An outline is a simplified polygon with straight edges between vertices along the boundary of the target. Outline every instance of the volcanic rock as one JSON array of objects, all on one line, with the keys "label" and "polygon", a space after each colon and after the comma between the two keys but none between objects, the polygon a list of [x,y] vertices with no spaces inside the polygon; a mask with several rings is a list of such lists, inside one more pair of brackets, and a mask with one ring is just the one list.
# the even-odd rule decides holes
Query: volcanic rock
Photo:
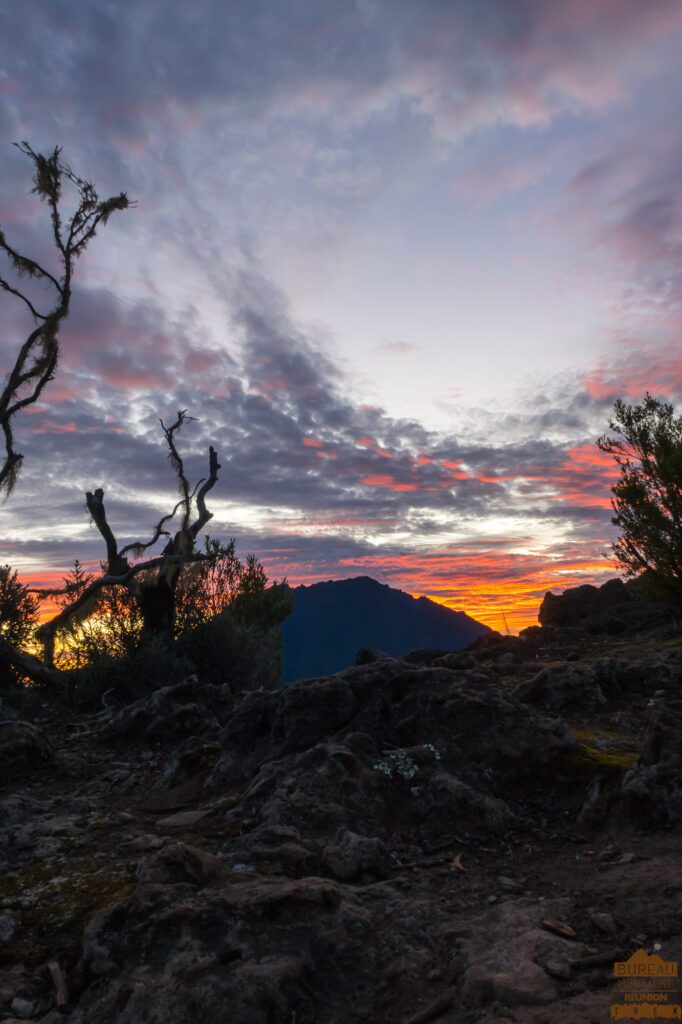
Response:
[{"label": "volcanic rock", "polygon": [[41,762],[51,762],[54,758],[52,747],[44,731],[32,723],[20,721],[7,721],[0,723],[0,762],[3,776],[7,778],[21,775],[30,767]]},{"label": "volcanic rock", "polygon": [[100,728],[101,737],[108,740],[139,739],[162,743],[175,742],[190,736],[216,735],[234,702],[229,686],[208,686],[200,684],[196,676],[190,676],[181,683],[160,689],[113,714]]},{"label": "volcanic rock", "polygon": [[596,680],[595,673],[588,669],[569,664],[548,666],[531,679],[518,685],[513,692],[516,699],[553,713],[562,713],[572,708],[592,708],[605,705],[607,701]]},{"label": "volcanic rock", "polygon": [[643,749],[636,766],[627,773],[623,779],[621,796],[622,806],[626,817],[642,827],[669,826],[682,819],[682,710],[678,701],[674,703],[656,700],[652,703],[647,722]]}]

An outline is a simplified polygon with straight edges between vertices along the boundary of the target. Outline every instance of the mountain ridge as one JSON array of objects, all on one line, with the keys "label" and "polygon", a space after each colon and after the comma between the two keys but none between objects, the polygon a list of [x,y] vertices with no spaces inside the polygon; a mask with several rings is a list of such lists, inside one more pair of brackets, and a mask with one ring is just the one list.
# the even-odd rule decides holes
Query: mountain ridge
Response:
[{"label": "mountain ridge", "polygon": [[462,611],[454,611],[423,596],[418,598],[366,575],[340,580],[331,580],[290,588],[294,601],[294,611],[282,625],[282,682],[290,683],[300,679],[335,673],[353,665],[358,649],[372,647],[395,657],[402,657],[414,648],[436,648],[446,650],[460,650],[478,636],[491,630]]}]

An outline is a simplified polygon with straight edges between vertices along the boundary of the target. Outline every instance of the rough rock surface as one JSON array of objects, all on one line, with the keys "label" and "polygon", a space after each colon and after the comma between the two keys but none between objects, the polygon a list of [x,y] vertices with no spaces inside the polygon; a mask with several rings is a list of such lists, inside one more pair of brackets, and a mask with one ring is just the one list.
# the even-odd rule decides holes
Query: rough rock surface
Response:
[{"label": "rough rock surface", "polygon": [[577,624],[592,616],[603,615],[622,609],[631,602],[631,598],[622,579],[612,579],[600,587],[587,584],[569,589],[558,595],[548,592],[542,602],[538,617],[541,626],[568,626]]},{"label": "rough rock surface", "polygon": [[48,738],[43,730],[34,724],[27,722],[4,721],[0,723],[0,763],[3,775],[7,778],[23,774],[27,768],[41,762],[50,762],[53,758],[53,750]]},{"label": "rough rock surface", "polygon": [[217,734],[221,724],[233,706],[234,700],[228,686],[200,686],[195,675],[181,683],[163,688],[123,708],[100,726],[100,736],[104,739],[143,739],[150,742],[166,743],[182,738]]},{"label": "rough rock surface", "polygon": [[640,579],[625,583],[619,578],[610,579],[599,588],[588,584],[569,589],[558,595],[548,592],[542,602],[538,616],[540,624],[545,627],[574,627],[593,635],[614,635],[647,628],[659,622],[674,619],[679,614],[679,600],[672,601],[670,592],[662,588],[661,584]]},{"label": "rough rock surface", "polygon": [[621,796],[624,812],[628,818],[645,827],[669,826],[682,820],[682,700],[668,702],[660,699],[653,701],[647,722],[643,748],[637,763],[624,777]]},{"label": "rough rock surface", "polygon": [[533,678],[519,685],[512,693],[516,699],[554,713],[562,713],[570,709],[581,708],[589,709],[605,705],[607,701],[601,688],[597,682],[594,672],[568,664],[545,667]]},{"label": "rough rock surface", "polygon": [[551,627],[522,638],[487,636],[463,652],[419,651],[403,662],[376,656],[336,676],[234,698],[227,687],[203,687],[196,678],[90,719],[56,714],[48,724],[13,723],[33,752],[0,779],[0,1019],[25,1019],[48,1024],[193,1024],[197,1017],[246,1024],[412,1024],[416,1021],[467,1024],[503,1019],[528,1024],[609,1020],[613,959],[659,943],[666,960],[682,959],[679,893],[682,647],[678,633],[655,633],[627,641]]}]

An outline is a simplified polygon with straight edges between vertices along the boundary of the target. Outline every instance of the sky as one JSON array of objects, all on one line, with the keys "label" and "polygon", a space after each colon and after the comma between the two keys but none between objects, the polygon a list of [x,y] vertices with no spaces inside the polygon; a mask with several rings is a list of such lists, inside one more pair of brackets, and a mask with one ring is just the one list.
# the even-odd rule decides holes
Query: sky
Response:
[{"label": "sky", "polygon": [[[186,408],[195,419],[178,435],[193,481],[206,474],[209,443],[219,451],[220,479],[210,496],[211,535],[236,538],[239,552],[256,551],[270,576],[300,583],[365,575],[461,609],[502,631],[533,624],[544,592],[610,578],[612,461],[596,448],[617,396],[637,403],[647,390],[676,404],[682,401],[682,130],[682,3],[672,0],[277,0],[5,0],[0,7],[0,224],[14,247],[54,267],[46,208],[31,193],[31,165],[11,143],[25,139],[39,152],[63,146],[63,160],[106,196],[124,191],[137,203],[102,228],[78,265],[70,316],[62,327],[60,368],[39,403],[14,421],[17,446],[26,458],[17,490],[0,511],[0,562],[11,562],[26,582],[56,581],[77,559],[96,567],[104,547],[85,510],[84,492],[103,486],[110,521],[121,542],[146,537],[177,497],[159,423]],[[0,372],[6,373],[32,324],[23,304],[0,292]]]}]

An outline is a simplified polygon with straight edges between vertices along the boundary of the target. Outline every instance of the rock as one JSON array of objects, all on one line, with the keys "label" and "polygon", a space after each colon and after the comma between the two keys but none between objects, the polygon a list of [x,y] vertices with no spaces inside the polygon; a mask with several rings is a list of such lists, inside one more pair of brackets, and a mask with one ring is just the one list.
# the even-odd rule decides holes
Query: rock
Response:
[{"label": "rock", "polygon": [[103,977],[116,972],[116,965],[112,960],[105,957],[100,957],[93,960],[89,965],[91,974],[96,978]]},{"label": "rock", "polygon": [[609,786],[603,779],[599,778],[590,783],[586,797],[579,811],[577,820],[580,825],[588,829],[598,829],[603,825],[607,818],[613,802],[612,794]]},{"label": "rock", "polygon": [[606,704],[606,699],[591,670],[572,665],[563,664],[545,668],[530,680],[519,685],[514,690],[514,698],[553,713],[565,712],[571,709],[596,708]]},{"label": "rock", "polygon": [[508,971],[504,971],[491,965],[475,965],[467,971],[461,993],[464,1005],[468,1007],[483,1007],[495,1002],[512,1007],[543,1004],[553,1001],[558,993],[543,970],[536,964],[526,960]]},{"label": "rock", "polygon": [[160,689],[120,710],[101,726],[99,733],[103,739],[114,740],[139,738],[150,742],[167,743],[193,736],[213,736],[217,734],[223,721],[229,715],[234,699],[228,686],[201,685],[196,676],[191,676],[181,683]]},{"label": "rock", "polygon": [[603,912],[597,912],[590,914],[590,921],[598,930],[608,934],[615,934],[618,930],[615,920],[611,914]]},{"label": "rock", "polygon": [[181,842],[168,843],[159,851],[145,858],[137,868],[137,879],[140,884],[159,883],[173,884],[186,883],[196,887],[202,887],[218,880],[227,874],[226,866],[221,859],[205,851]]},{"label": "rock", "polygon": [[248,860],[254,859],[260,863],[266,862],[277,865],[281,870],[298,875],[306,873],[320,873],[320,857],[316,846],[304,845],[301,840],[300,830],[284,825],[265,825],[256,829],[247,836],[241,839],[235,849],[235,844],[230,845],[233,856],[238,854]]},{"label": "rock", "polygon": [[210,810],[202,809],[180,811],[157,820],[156,825],[159,827],[171,827],[175,828],[190,827],[208,816],[211,812]]},{"label": "rock", "polygon": [[507,892],[517,892],[522,890],[523,886],[518,882],[513,879],[506,876],[498,876],[498,884],[500,888]]},{"label": "rock", "polygon": [[640,827],[649,828],[667,827],[682,820],[682,714],[679,709],[671,704],[658,702],[651,707],[648,715],[642,752],[636,766],[626,773],[623,779],[621,791],[621,806],[625,817]]},{"label": "rock", "polygon": [[10,1009],[15,1016],[21,1020],[29,1020],[34,1014],[36,1007],[35,1003],[19,997],[15,997],[10,1004]]},{"label": "rock", "polygon": [[11,942],[16,932],[18,925],[18,917],[16,913],[8,910],[0,910],[0,947],[7,945]]},{"label": "rock", "polygon": [[168,837],[165,836],[161,837],[148,834],[136,837],[126,843],[126,848],[134,852],[143,852],[160,848],[164,843],[168,842]]},{"label": "rock", "polygon": [[449,774],[440,772],[431,778],[427,791],[428,808],[426,813],[446,814],[456,827],[461,819],[470,822],[480,822],[488,829],[495,832],[503,830],[509,823],[512,817],[512,813],[508,805],[502,800],[477,791],[459,779]]},{"label": "rock", "polygon": [[390,867],[390,857],[384,843],[379,838],[362,836],[345,829],[341,829],[334,842],[323,849],[322,860],[334,877],[341,881],[355,881],[368,874],[377,879],[386,877]]},{"label": "rock", "polygon": [[205,776],[212,767],[220,752],[221,748],[217,741],[201,736],[190,736],[177,747],[166,763],[159,785],[160,790],[173,788],[199,776]]},{"label": "rock", "polygon": [[614,608],[618,608],[632,600],[621,579],[612,579],[599,588],[588,584],[568,589],[559,595],[547,592],[539,610],[538,619],[542,626],[569,626],[581,623],[589,617],[600,613],[611,612]]},{"label": "rock", "polygon": [[575,949],[575,945],[558,936],[549,934],[541,929],[539,921],[543,915],[549,913],[558,917],[566,917],[567,909],[564,903],[547,901],[539,904],[528,898],[513,901],[499,902],[473,924],[473,936],[464,944],[468,965],[464,975],[461,1000],[466,1007],[479,1008],[497,1002],[510,1007],[539,1005],[553,1001],[557,996],[557,988],[546,970],[539,963],[564,962]]},{"label": "rock", "polygon": [[355,665],[363,665],[391,658],[391,656],[381,651],[379,651],[369,648],[362,648],[358,650],[355,659]]},{"label": "rock", "polygon": [[626,632],[631,635],[668,621],[674,621],[679,612],[679,597],[659,586],[643,586],[641,577],[626,583],[619,579],[608,580],[601,588],[587,585],[569,589],[558,595],[547,593],[539,610],[539,620],[544,628],[574,629],[584,633],[596,635],[611,635]]},{"label": "rock", "polygon": [[451,762],[467,766],[483,762],[532,773],[577,746],[564,723],[529,714],[529,710],[511,699],[497,680],[485,672],[413,666],[398,661],[384,660],[346,670],[328,679],[303,681],[278,691],[250,693],[244,697],[227,724],[221,738],[223,752],[206,786],[213,793],[238,780],[251,778],[260,766],[312,748],[331,736],[343,743],[342,731],[367,733],[381,750],[383,744],[408,748],[430,744]]},{"label": "rock", "polygon": [[[397,893],[386,892],[379,903],[362,891],[319,877],[296,880],[244,874],[215,887],[188,893],[186,888],[162,883],[141,885],[126,901],[96,914],[86,927],[78,971],[86,978],[92,975],[92,964],[104,956],[116,964],[116,972],[83,990],[76,1008],[69,1014],[69,1024],[138,1024],[143,1021],[186,1024],[200,1012],[206,1021],[225,1020],[225,1007],[229,1007],[230,1024],[288,1024],[292,1019],[327,1024],[361,1019],[377,997],[407,1001],[415,981],[433,968],[433,951],[426,936],[431,925],[426,906],[415,905],[407,911]],[[400,970],[388,982],[384,977],[400,962]]]},{"label": "rock", "polygon": [[0,763],[2,767],[3,780],[16,778],[24,774],[37,764],[54,762],[54,755],[51,744],[42,728],[28,722],[7,721],[0,724]]},{"label": "rock", "polygon": [[551,959],[546,961],[545,966],[546,972],[552,977],[562,980],[570,980],[571,972],[570,963],[566,960],[561,960]]}]

